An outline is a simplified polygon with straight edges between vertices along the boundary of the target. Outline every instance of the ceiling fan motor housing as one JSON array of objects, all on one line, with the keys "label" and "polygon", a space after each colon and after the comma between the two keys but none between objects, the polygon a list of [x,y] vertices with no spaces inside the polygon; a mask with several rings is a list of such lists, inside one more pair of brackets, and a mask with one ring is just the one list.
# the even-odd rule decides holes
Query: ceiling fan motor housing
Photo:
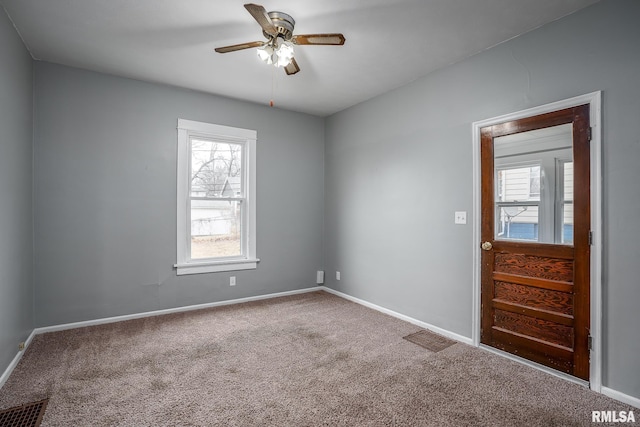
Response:
[{"label": "ceiling fan motor housing", "polygon": [[[295,20],[289,15],[285,13],[276,11],[271,11],[273,12],[268,12],[268,16],[270,17],[273,24],[276,28],[278,32],[277,36],[282,38],[287,41],[292,38],[295,24]],[[270,39],[272,37],[270,35],[263,31],[263,33],[266,37]]]}]

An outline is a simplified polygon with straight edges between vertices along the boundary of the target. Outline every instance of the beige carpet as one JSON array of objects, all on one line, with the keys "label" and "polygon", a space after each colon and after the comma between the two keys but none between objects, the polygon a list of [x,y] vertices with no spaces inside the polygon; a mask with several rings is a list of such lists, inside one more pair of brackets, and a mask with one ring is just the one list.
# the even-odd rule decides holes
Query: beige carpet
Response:
[{"label": "beige carpet", "polygon": [[321,291],[302,295],[38,335],[0,393],[0,409],[50,397],[42,426],[473,426],[556,426],[591,425],[591,410],[629,410],[634,409],[589,390],[471,346],[458,343],[435,354],[402,338],[420,328]]}]

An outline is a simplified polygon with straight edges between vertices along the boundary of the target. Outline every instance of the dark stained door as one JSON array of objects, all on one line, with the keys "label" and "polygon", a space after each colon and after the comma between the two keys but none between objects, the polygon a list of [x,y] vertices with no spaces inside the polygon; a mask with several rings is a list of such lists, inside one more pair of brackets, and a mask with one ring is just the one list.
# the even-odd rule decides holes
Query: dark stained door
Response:
[{"label": "dark stained door", "polygon": [[[482,243],[481,300],[481,342],[485,344],[547,366],[585,380],[589,380],[590,266],[590,202],[589,143],[590,139],[589,106],[585,105],[486,127],[481,129]],[[510,149],[518,145],[526,146],[521,137],[528,133],[553,132],[555,127],[567,129],[570,147],[565,149],[572,158],[563,162],[557,159],[554,168],[540,174],[540,166],[530,162],[514,162],[515,166],[501,166],[509,157]],[[544,138],[538,138],[536,147],[520,158],[533,159],[546,155]],[[517,191],[519,185],[528,185],[528,196],[507,197],[505,193]],[[528,180],[517,178],[525,172],[529,173]],[[498,148],[508,154],[496,155]],[[573,179],[567,177],[571,172]]]}]

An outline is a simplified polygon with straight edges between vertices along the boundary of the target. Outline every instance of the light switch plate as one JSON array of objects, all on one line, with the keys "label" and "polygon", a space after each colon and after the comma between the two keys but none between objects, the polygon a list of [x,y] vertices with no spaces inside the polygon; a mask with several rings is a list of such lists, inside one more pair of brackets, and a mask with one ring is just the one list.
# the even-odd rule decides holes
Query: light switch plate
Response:
[{"label": "light switch plate", "polygon": [[467,222],[467,212],[465,211],[457,211],[455,212],[454,223],[457,224],[466,224]]}]

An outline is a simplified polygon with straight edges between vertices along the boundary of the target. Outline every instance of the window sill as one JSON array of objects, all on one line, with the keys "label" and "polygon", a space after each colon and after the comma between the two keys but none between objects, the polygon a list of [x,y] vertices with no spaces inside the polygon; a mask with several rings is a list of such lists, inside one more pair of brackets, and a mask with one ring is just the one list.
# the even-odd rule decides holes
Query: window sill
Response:
[{"label": "window sill", "polygon": [[257,263],[261,260],[257,259],[244,259],[240,260],[210,261],[200,262],[196,262],[176,264],[174,265],[177,275],[184,275],[231,271],[254,269],[257,269]]}]

